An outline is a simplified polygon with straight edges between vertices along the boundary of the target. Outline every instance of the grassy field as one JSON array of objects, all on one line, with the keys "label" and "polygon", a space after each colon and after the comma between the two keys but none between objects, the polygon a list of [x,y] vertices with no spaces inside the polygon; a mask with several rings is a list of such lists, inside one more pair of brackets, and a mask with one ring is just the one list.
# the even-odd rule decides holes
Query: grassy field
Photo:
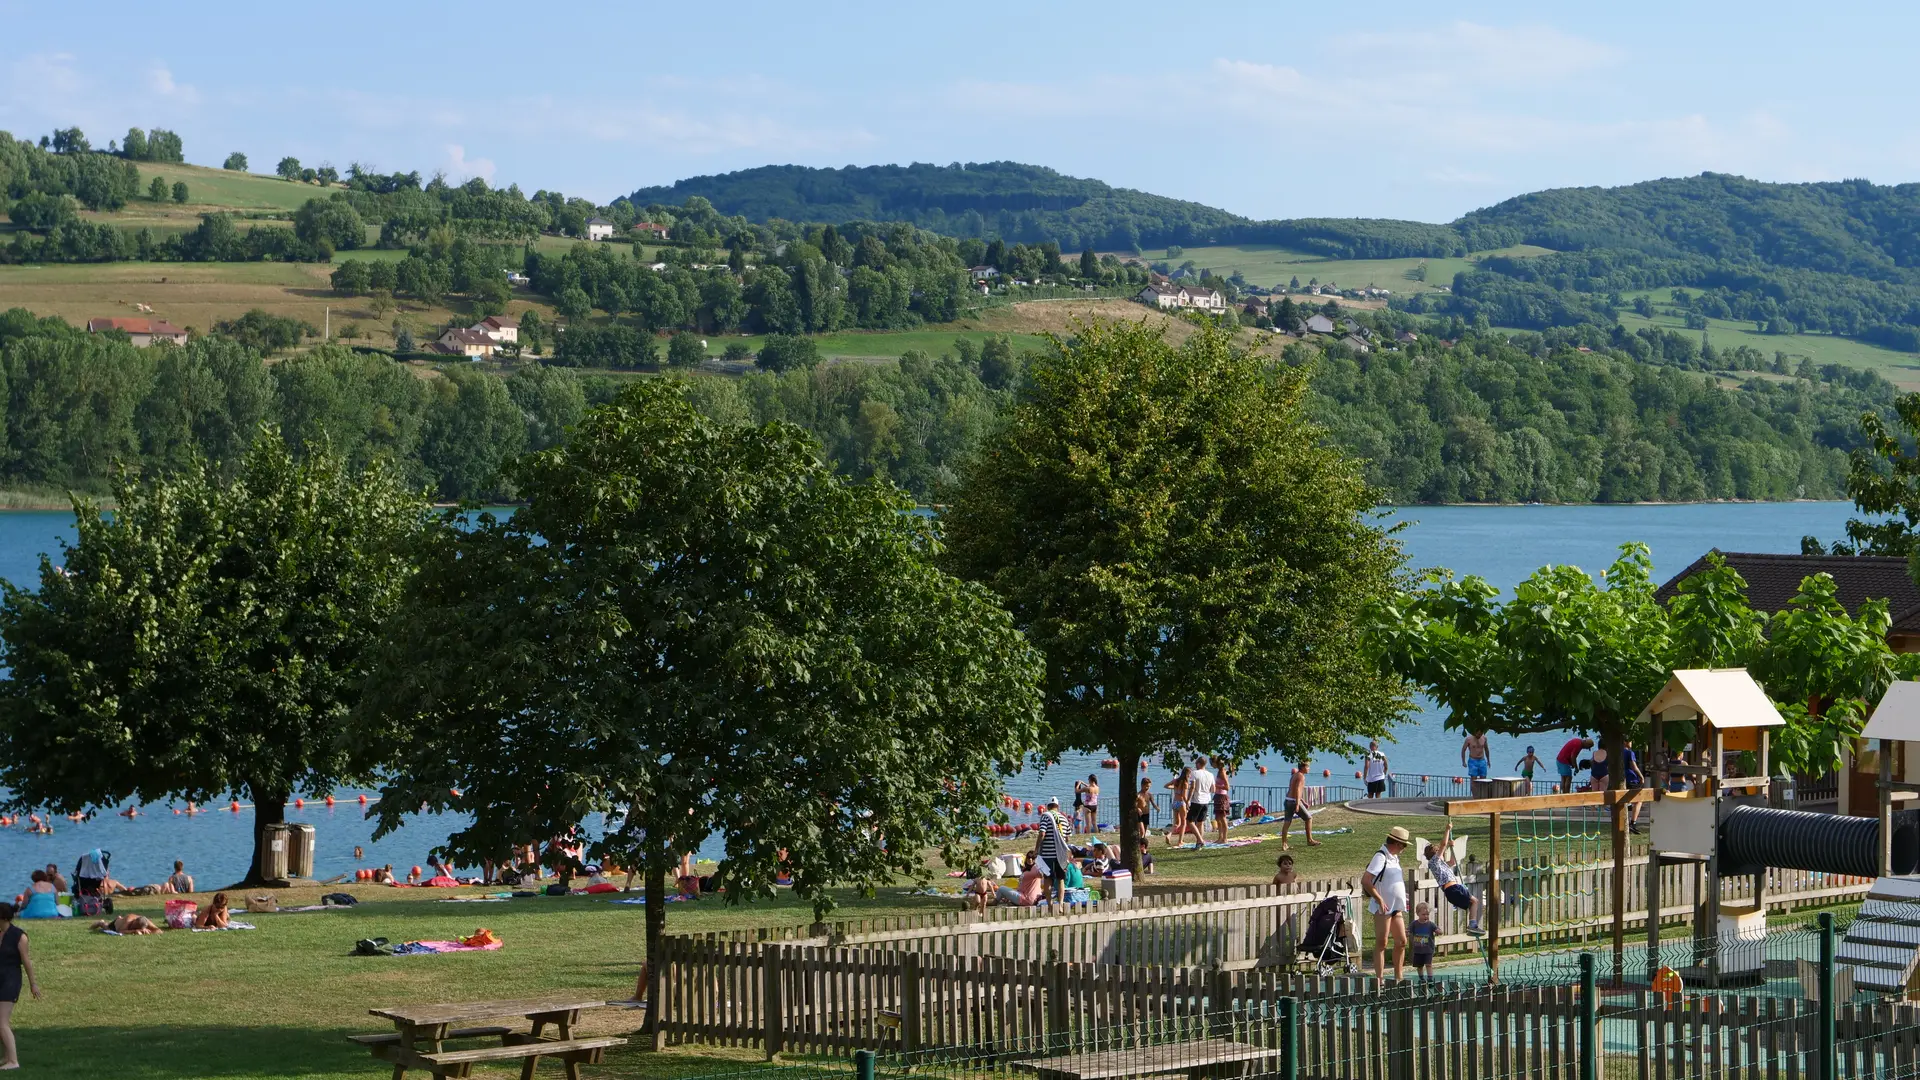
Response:
[{"label": "grassy field", "polygon": [[[24,1067],[45,1076],[163,1079],[201,1077],[362,1078],[376,1074],[375,1063],[343,1035],[383,1029],[365,1010],[380,1005],[526,996],[565,989],[624,1000],[634,987],[643,952],[642,909],[587,897],[535,898],[488,904],[440,903],[441,894],[355,885],[363,904],[343,911],[242,915],[256,931],[119,938],[90,933],[81,920],[27,923],[46,998],[22,1003],[15,1015]],[[1151,887],[1250,884],[1270,878],[1276,844],[1160,855],[1160,875],[1145,880]],[[811,909],[789,898],[733,909],[715,899],[669,905],[669,932],[810,922]],[[1355,873],[1392,820],[1329,810],[1320,823],[1361,827],[1298,854],[1307,877]],[[633,1077],[712,1072],[745,1064],[737,1053],[676,1051],[657,1056],[633,1050],[615,1052],[594,1077]],[[350,955],[355,940],[376,935],[397,941],[464,937],[482,926],[493,929],[506,943],[499,952],[368,959]],[[908,895],[904,886],[867,899],[842,894],[835,918],[952,910],[959,901]],[[638,1026],[639,1013],[602,1009],[586,1030],[620,1033]],[[125,898],[119,909],[159,915],[160,898]],[[317,903],[318,888],[282,893],[282,906]],[[510,1076],[503,1068],[475,1076]]]},{"label": "grassy field", "polygon": [[[1797,367],[1802,357],[1810,358],[1816,365],[1835,364],[1876,371],[1902,389],[1920,389],[1920,357],[1855,340],[1826,334],[1806,333],[1788,336],[1757,333],[1750,322],[1710,319],[1706,333],[1716,347],[1723,350],[1744,345],[1754,348],[1770,361],[1777,350],[1788,354],[1790,364]],[[1655,316],[1650,320],[1623,309],[1618,320],[1629,331],[1652,326],[1698,335],[1699,330],[1687,330],[1683,316],[1669,305],[1655,304]],[[1649,293],[1624,294],[1629,303],[1637,296],[1664,297],[1668,289]]]},{"label": "grassy field", "polygon": [[[1296,276],[1303,285],[1316,278],[1321,284],[1335,283],[1344,288],[1380,287],[1399,294],[1432,290],[1436,286],[1450,285],[1456,273],[1470,269],[1475,261],[1490,255],[1537,255],[1549,253],[1547,248],[1523,246],[1473,254],[1462,258],[1409,259],[1332,259],[1293,251],[1278,246],[1252,244],[1186,248],[1173,264],[1191,260],[1199,268],[1213,270],[1224,278],[1238,270],[1250,283],[1266,287],[1285,285]],[[1424,282],[1414,280],[1408,274],[1424,264],[1427,268]],[[1158,259],[1164,252],[1148,252],[1149,259]]]},{"label": "grassy field", "polygon": [[143,192],[156,174],[170,186],[176,182],[186,182],[189,190],[189,206],[246,211],[294,211],[311,198],[325,197],[330,189],[321,185],[287,181],[275,175],[236,172],[200,166],[142,162],[138,164]]}]

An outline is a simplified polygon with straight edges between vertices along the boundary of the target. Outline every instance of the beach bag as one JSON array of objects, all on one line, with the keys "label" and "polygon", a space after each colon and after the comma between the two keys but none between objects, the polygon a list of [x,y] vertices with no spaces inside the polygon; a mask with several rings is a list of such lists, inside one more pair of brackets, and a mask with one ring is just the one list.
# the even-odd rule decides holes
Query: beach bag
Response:
[{"label": "beach bag", "polygon": [[73,906],[77,917],[89,918],[113,914],[112,898],[88,894],[75,896]]},{"label": "beach bag", "polygon": [[272,895],[247,896],[245,903],[245,910],[250,913],[272,913],[278,911],[276,898]]},{"label": "beach bag", "polygon": [[377,938],[362,939],[357,942],[354,948],[354,955],[363,956],[372,956],[391,955],[391,949],[388,943],[388,939],[375,937]]},{"label": "beach bag", "polygon": [[353,906],[358,904],[357,898],[350,894],[336,892],[322,895],[320,899],[323,906]]},{"label": "beach bag", "polygon": [[554,883],[547,886],[544,893],[549,896],[565,896],[570,894],[570,891],[565,883]]},{"label": "beach bag", "polygon": [[197,911],[197,902],[190,900],[174,899],[166,901],[164,918],[166,926],[170,929],[192,929]]},{"label": "beach bag", "polygon": [[1066,904],[1086,904],[1090,902],[1089,888],[1081,887],[1076,888],[1063,888],[1062,895],[1062,902]]},{"label": "beach bag", "polygon": [[511,870],[502,870],[498,876],[498,884],[511,887],[520,885],[522,878],[518,872]]}]

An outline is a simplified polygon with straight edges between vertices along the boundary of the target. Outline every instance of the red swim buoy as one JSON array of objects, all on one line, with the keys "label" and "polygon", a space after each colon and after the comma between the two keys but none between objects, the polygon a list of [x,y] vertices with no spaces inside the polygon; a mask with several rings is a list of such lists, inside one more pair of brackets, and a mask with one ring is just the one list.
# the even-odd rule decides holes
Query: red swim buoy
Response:
[{"label": "red swim buoy", "polygon": [[1323,769],[1323,778],[1330,777],[1330,769]]},{"label": "red swim buoy", "polygon": [[1355,771],[1354,775],[1356,779],[1361,779],[1363,774],[1359,771]]},{"label": "red swim buoy", "polygon": [[[178,815],[182,812],[177,808],[173,808],[171,812],[175,815]],[[4,823],[3,821],[0,821],[0,825]]]},{"label": "red swim buoy", "polygon": [[325,796],[325,805],[331,808],[335,803],[335,799],[332,795]]},{"label": "red swim buoy", "polygon": [[1429,782],[1429,775],[1422,775],[1421,779],[1423,783]]},{"label": "red swim buoy", "polygon": [[1464,782],[1464,778],[1460,777],[1456,777],[1452,779],[1455,784],[1459,784]]},{"label": "red swim buoy", "polygon": [[1258,765],[1258,772],[1262,775],[1267,775],[1269,769],[1264,765]]},{"label": "red swim buoy", "polygon": [[422,872],[421,867],[417,865],[413,865],[410,870],[410,876],[418,878]]},{"label": "red swim buoy", "polygon": [[304,798],[296,798],[294,802],[295,807],[298,809],[304,808],[305,805]]},{"label": "red swim buoy", "polygon": [[235,800],[230,803],[230,812],[238,812],[241,807],[237,800]]},{"label": "red swim buoy", "polygon": [[366,794],[360,794],[358,797],[358,801],[361,805],[365,805],[368,802]]}]

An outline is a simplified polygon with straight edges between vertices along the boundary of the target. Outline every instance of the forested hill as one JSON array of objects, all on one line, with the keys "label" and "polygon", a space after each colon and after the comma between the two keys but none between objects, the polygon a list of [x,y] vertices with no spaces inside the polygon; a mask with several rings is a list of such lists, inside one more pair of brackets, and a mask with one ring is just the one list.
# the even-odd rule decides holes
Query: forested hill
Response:
[{"label": "forested hill", "polygon": [[941,166],[921,164],[822,169],[797,166],[768,166],[724,174],[683,179],[670,186],[642,188],[631,195],[633,205],[681,204],[692,195],[705,198],[720,212],[762,223],[777,218],[795,222],[904,221],[945,234],[1037,243],[1052,240],[1069,250],[1090,246],[1121,249],[1201,242],[1229,235],[1249,224],[1248,219],[1201,204],[1115,187],[1100,181],[1067,176],[1049,168],[1009,162]]}]

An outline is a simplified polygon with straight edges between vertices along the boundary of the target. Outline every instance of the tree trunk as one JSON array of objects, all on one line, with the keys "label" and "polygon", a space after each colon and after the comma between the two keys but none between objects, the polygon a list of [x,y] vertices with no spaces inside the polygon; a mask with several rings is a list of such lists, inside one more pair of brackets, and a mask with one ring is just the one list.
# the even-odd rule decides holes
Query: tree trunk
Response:
[{"label": "tree trunk", "polygon": [[1137,887],[1142,876],[1142,864],[1138,838],[1138,809],[1136,805],[1139,769],[1139,753],[1130,748],[1111,748],[1119,760],[1119,792],[1118,797],[1121,861],[1133,877]]},{"label": "tree trunk", "polygon": [[661,1042],[657,1021],[659,1005],[651,990],[658,984],[658,959],[666,924],[665,861],[669,856],[664,852],[654,852],[647,860],[645,876],[645,969],[650,984],[647,990],[649,1003],[642,1031],[646,1038],[646,1044],[656,1050],[660,1048]]},{"label": "tree trunk", "polygon": [[268,879],[265,875],[268,859],[267,826],[286,823],[287,795],[268,796],[260,794],[258,788],[248,785],[247,790],[254,802],[253,851],[252,862],[244,880],[231,888],[249,888],[283,884],[284,879]]},{"label": "tree trunk", "polygon": [[[1612,904],[1613,908],[1612,937],[1614,960],[1614,986],[1621,985],[1624,977],[1626,945],[1625,934],[1625,888],[1627,841],[1627,807],[1622,803],[1615,803],[1609,813],[1613,854]],[[1608,721],[1602,727],[1602,740],[1606,750],[1609,769],[1607,789],[1611,792],[1624,792],[1626,738],[1623,724],[1617,721]]]}]

